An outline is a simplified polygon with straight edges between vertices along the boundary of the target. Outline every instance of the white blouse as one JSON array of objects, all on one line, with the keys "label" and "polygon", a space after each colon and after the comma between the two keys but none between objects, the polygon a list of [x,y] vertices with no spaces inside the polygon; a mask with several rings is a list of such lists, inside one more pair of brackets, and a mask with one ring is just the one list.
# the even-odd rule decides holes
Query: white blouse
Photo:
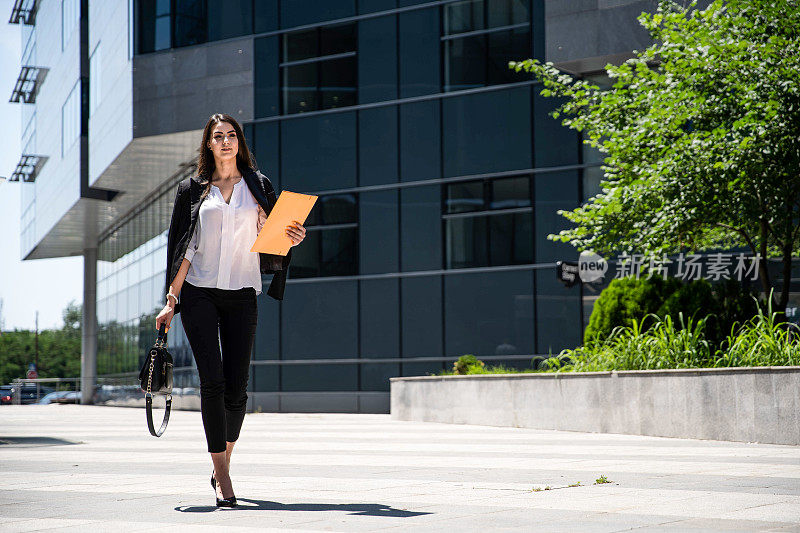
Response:
[{"label": "white blouse", "polygon": [[249,287],[255,288],[257,294],[261,294],[262,288],[259,254],[250,250],[266,217],[242,178],[234,185],[229,204],[226,203],[219,188],[212,184],[209,194],[201,204],[195,229],[184,256],[191,263],[185,280],[195,286],[233,290]]}]

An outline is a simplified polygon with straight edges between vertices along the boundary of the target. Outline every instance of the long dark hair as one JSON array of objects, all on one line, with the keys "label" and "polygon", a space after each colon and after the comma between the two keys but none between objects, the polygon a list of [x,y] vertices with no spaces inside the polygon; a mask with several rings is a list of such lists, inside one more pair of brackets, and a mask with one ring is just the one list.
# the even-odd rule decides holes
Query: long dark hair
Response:
[{"label": "long dark hair", "polygon": [[210,139],[212,128],[223,121],[232,125],[236,134],[238,143],[238,152],[236,156],[237,169],[244,175],[246,171],[255,169],[255,161],[248,148],[240,125],[233,117],[227,114],[217,113],[210,117],[204,129],[201,144],[198,150],[199,154],[197,166],[197,175],[202,185],[206,186],[205,187],[201,197],[205,197],[210,191],[211,187],[211,178],[216,166],[212,150],[208,146]]}]

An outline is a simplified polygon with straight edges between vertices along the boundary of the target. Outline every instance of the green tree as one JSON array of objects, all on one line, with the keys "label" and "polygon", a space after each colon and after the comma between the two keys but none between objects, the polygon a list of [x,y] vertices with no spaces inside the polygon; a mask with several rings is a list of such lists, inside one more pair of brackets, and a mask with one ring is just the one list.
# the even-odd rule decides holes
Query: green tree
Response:
[{"label": "green tree", "polygon": [[[543,95],[563,98],[553,117],[566,116],[562,124],[584,133],[586,142],[605,153],[603,191],[574,211],[559,212],[576,225],[548,238],[573,244],[579,249],[609,254],[625,250],[654,254],[748,247],[754,256],[780,258],[782,283],[774,296],[773,309],[784,311],[788,302],[792,255],[798,251],[800,195],[800,6],[791,0],[715,0],[706,10],[697,10],[694,2],[686,8],[664,0],[655,13],[643,13],[637,20],[650,31],[654,44],[620,66],[606,65],[606,71],[615,83],[606,91],[584,80],[575,80],[549,64],[531,60],[511,64],[517,71],[524,69],[543,82]],[[766,295],[773,285],[765,261],[760,261],[759,276]]]},{"label": "green tree", "polygon": [[[39,365],[38,372],[40,377],[80,377],[81,365],[81,305],[71,302],[63,312],[64,324],[61,329],[43,330],[39,332]],[[35,361],[35,332],[28,330],[4,331],[0,337],[0,383],[6,384],[17,378],[24,378],[29,364]]]}]

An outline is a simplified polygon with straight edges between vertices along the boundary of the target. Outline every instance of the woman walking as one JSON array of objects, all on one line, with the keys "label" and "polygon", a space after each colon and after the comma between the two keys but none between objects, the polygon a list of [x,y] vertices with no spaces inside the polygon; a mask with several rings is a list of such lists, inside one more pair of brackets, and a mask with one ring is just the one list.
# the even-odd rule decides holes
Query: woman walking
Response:
[{"label": "woman walking", "polygon": [[[156,319],[156,329],[163,323],[168,327],[174,315],[182,311],[182,322],[195,359],[200,381],[202,422],[213,466],[211,484],[215,491],[217,507],[237,507],[229,472],[230,458],[245,416],[250,361],[257,321],[256,296],[262,292],[261,273],[274,273],[268,292],[273,299],[282,300],[291,251],[285,256],[249,252],[276,200],[276,195],[268,178],[256,170],[238,121],[226,114],[214,114],[205,126],[199,152],[197,175],[179,182],[168,235],[167,255],[166,304]],[[294,247],[304,239],[306,230],[298,221],[285,229]]]}]

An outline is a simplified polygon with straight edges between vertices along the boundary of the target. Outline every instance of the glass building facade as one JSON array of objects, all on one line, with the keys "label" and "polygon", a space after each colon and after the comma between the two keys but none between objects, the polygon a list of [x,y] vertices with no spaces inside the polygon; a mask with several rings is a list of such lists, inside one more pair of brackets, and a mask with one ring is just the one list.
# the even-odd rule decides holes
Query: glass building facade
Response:
[{"label": "glass building facade", "polygon": [[[536,82],[507,68],[508,61],[544,56],[543,7],[529,0],[475,0],[426,3],[403,0],[253,1],[218,2],[171,0],[141,0],[134,4],[134,50],[141,55],[224,39],[253,35],[254,118],[242,124],[259,168],[269,176],[275,188],[320,196],[307,222],[307,239],[294,250],[283,302],[261,295],[250,387],[256,399],[260,393],[383,393],[384,402],[371,409],[388,411],[389,377],[437,373],[463,354],[473,354],[488,362],[527,369],[533,358],[579,344],[583,329],[582,288],[565,286],[556,279],[554,262],[577,257],[573,248],[546,239],[566,225],[556,211],[577,206],[596,182],[591,163],[585,164],[579,137],[548,115],[554,104],[541,96]],[[163,304],[166,232],[178,176],[166,179],[163,188],[100,237],[98,280],[98,317],[100,324],[98,375],[137,371],[142,347],[153,341],[153,318]],[[177,317],[169,339],[180,366],[191,367],[192,357]]]}]

